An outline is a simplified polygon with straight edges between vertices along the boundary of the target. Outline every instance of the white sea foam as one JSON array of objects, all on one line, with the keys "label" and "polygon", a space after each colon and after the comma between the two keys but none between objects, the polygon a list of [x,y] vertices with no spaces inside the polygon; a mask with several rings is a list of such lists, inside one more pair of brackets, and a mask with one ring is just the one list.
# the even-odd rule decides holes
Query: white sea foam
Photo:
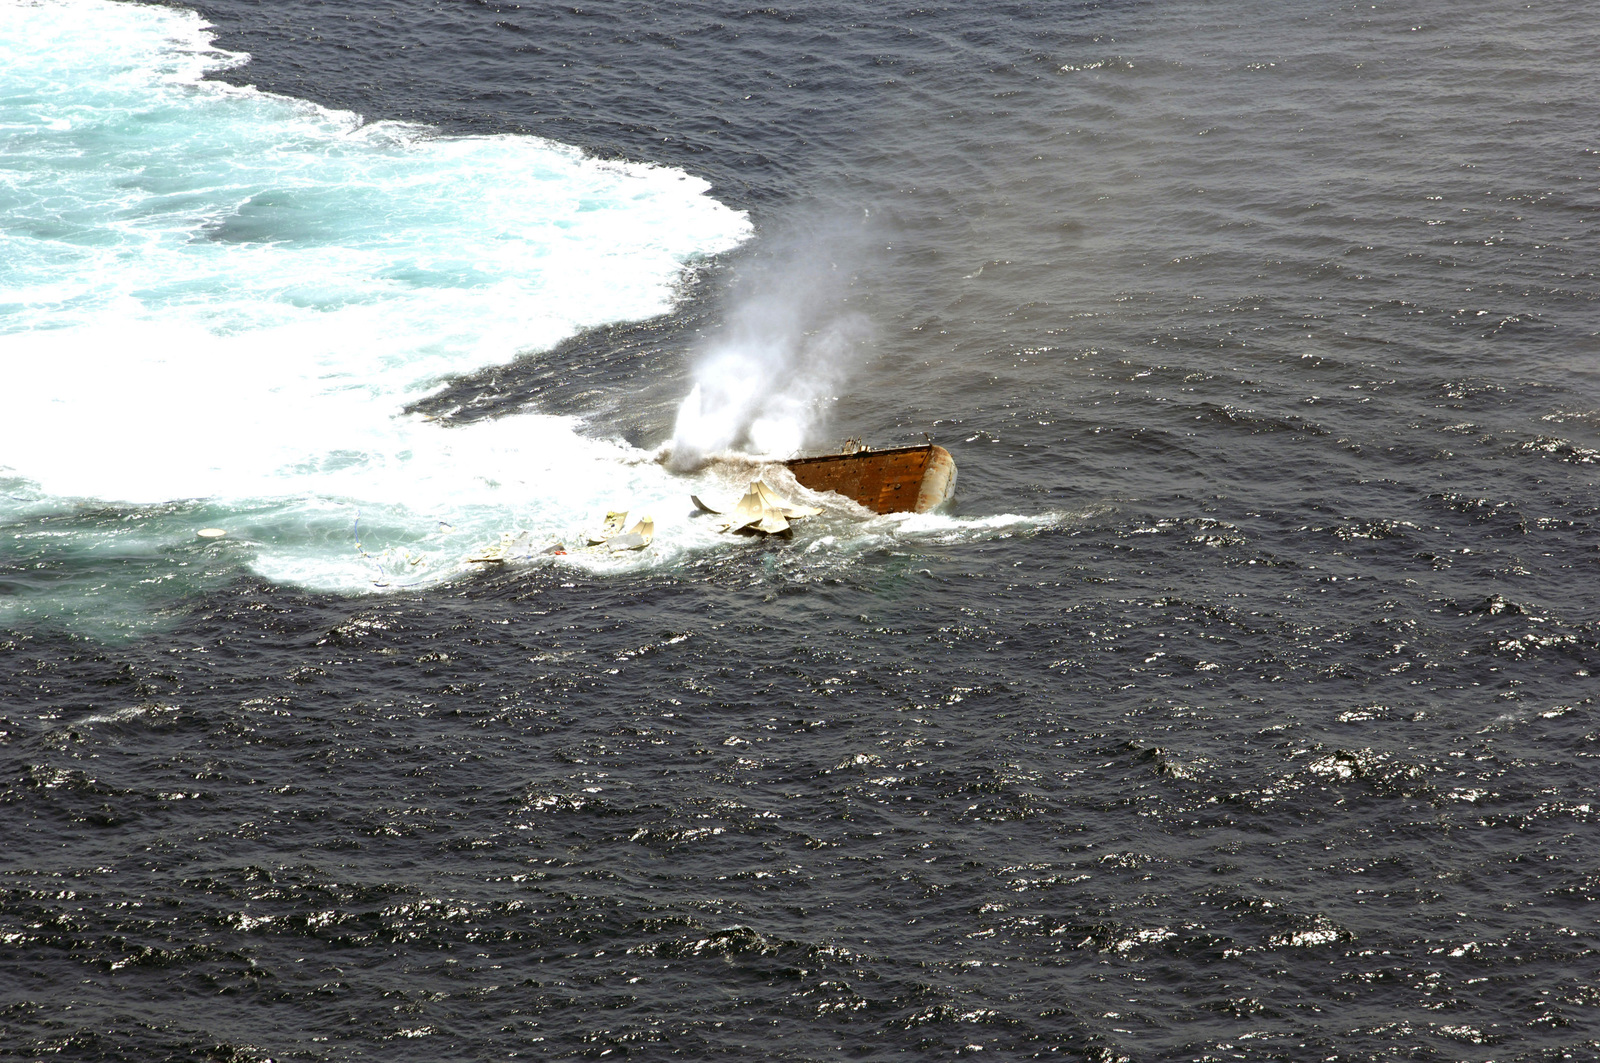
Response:
[{"label": "white sea foam", "polygon": [[[656,543],[640,554],[569,554],[566,562],[605,571],[653,567],[725,541],[711,520],[691,519],[688,493],[738,497],[751,468],[711,464],[686,480],[622,443],[584,437],[575,419],[527,413],[454,429],[400,411],[447,376],[546,348],[584,327],[665,312],[686,263],[731,248],[750,235],[749,219],[708,197],[706,182],[666,167],[598,162],[560,145],[522,136],[450,137],[203,79],[246,58],[215,49],[200,17],[181,10],[102,0],[0,0],[0,363],[9,396],[0,426],[0,518],[105,501],[135,512],[142,535],[176,546],[212,525],[226,532],[207,546],[269,578],[323,590],[366,590],[436,581],[471,567],[466,559],[512,530],[528,548],[578,540],[613,507],[655,517]],[[697,374],[701,386],[679,419],[679,450],[703,455],[738,443],[779,455],[795,449],[860,338],[861,321],[840,308],[837,265],[802,255],[742,300]],[[853,540],[985,538],[1004,530],[935,517],[858,522]]]},{"label": "white sea foam", "polygon": [[867,318],[847,305],[850,270],[839,265],[854,258],[861,232],[827,225],[801,239],[782,240],[764,269],[753,271],[737,291],[726,327],[713,339],[694,366],[694,384],[679,409],[667,454],[674,469],[694,469],[710,455],[739,452],[781,459],[797,455],[822,420],[828,404],[858,362],[869,331]]},{"label": "white sea foam", "polygon": [[208,498],[232,537],[252,542],[261,573],[326,589],[370,587],[376,579],[372,550],[402,553],[407,577],[437,571],[507,525],[564,534],[619,501],[645,507],[684,492],[628,448],[583,438],[572,419],[527,415],[451,430],[398,412],[445,376],[545,348],[584,327],[665,312],[685,263],[730,248],[749,235],[749,219],[709,198],[705,182],[669,168],[592,161],[565,147],[529,137],[449,137],[202,79],[205,73],[243,60],[214,48],[202,20],[187,11],[97,0],[0,2],[0,304],[0,361],[11,397],[0,425],[0,470],[22,485],[4,504],[13,508],[56,499],[142,504]]}]

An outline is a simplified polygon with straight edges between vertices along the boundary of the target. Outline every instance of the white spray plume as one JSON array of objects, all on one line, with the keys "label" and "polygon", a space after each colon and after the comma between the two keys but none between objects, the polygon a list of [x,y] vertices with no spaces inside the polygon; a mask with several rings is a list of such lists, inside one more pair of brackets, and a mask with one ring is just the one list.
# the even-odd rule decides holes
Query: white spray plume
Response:
[{"label": "white spray plume", "polygon": [[707,457],[730,450],[783,459],[798,453],[826,412],[825,407],[859,361],[859,352],[869,334],[867,317],[847,306],[851,273],[840,260],[855,241],[835,229],[825,238],[816,234],[760,263],[735,291],[734,306],[721,333],[713,339],[694,368],[694,385],[680,407],[667,453],[668,466],[679,471],[698,467]]}]

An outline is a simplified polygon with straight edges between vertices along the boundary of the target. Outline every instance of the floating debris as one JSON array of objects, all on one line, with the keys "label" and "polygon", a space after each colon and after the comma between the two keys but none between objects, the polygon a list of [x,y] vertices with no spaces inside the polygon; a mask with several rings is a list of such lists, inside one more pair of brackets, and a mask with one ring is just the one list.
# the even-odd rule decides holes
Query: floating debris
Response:
[{"label": "floating debris", "polygon": [[790,521],[797,518],[817,515],[822,512],[820,507],[801,506],[782,497],[759,479],[751,482],[746,493],[735,505],[731,511],[721,511],[710,506],[691,494],[691,499],[701,511],[732,518],[719,529],[724,532],[737,532],[754,531],[766,534],[783,534],[790,531]]},{"label": "floating debris", "polygon": [[587,534],[587,540],[590,545],[598,545],[622,534],[627,519],[627,511],[611,511],[606,514],[604,523],[600,531]]},{"label": "floating debris", "polygon": [[625,523],[627,513],[607,513],[607,520],[603,530],[614,532],[607,537],[597,539],[593,534],[589,538],[591,545],[587,548],[593,552],[610,552],[634,550],[641,550],[649,546],[652,540],[654,527],[652,518],[648,516],[641,517],[627,533],[617,534]]},{"label": "floating debris", "polygon": [[199,529],[196,533],[198,537],[205,539],[215,539],[225,537],[227,533],[224,529],[212,527]]},{"label": "floating debris", "polygon": [[500,541],[481,550],[477,554],[466,559],[469,563],[485,563],[500,564],[516,560],[527,560],[544,555],[561,555],[567,553],[562,543],[549,544],[527,532],[517,534],[507,533],[502,534]]},{"label": "floating debris", "polygon": [[[515,561],[529,561],[542,557],[567,555],[568,551],[564,543],[524,531],[516,534],[504,533],[499,540],[465,559],[470,564],[503,564]],[[653,538],[654,526],[652,518],[644,516],[625,532],[627,511],[608,512],[601,528],[584,536],[585,552],[596,553],[641,550],[649,546]]]}]

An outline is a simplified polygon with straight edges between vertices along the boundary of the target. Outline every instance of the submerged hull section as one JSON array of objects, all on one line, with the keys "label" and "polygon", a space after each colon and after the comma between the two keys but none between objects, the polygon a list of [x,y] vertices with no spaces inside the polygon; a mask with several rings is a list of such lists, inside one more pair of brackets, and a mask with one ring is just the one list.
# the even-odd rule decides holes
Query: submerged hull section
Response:
[{"label": "submerged hull section", "polygon": [[953,492],[956,479],[955,463],[947,450],[936,445],[925,445],[861,452],[852,454],[794,459],[785,463],[800,484],[811,490],[837,492],[880,514],[900,512],[927,512],[944,503]]}]

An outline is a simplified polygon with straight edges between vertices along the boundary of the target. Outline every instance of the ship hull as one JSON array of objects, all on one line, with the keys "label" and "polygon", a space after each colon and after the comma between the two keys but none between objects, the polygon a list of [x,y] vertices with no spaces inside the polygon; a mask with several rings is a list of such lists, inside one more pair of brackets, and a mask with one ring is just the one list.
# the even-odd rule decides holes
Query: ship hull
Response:
[{"label": "ship hull", "polygon": [[947,450],[936,445],[926,444],[843,455],[793,459],[785,463],[798,482],[808,489],[821,492],[834,491],[877,513],[928,512],[945,503],[953,495],[956,479],[955,463]]}]

